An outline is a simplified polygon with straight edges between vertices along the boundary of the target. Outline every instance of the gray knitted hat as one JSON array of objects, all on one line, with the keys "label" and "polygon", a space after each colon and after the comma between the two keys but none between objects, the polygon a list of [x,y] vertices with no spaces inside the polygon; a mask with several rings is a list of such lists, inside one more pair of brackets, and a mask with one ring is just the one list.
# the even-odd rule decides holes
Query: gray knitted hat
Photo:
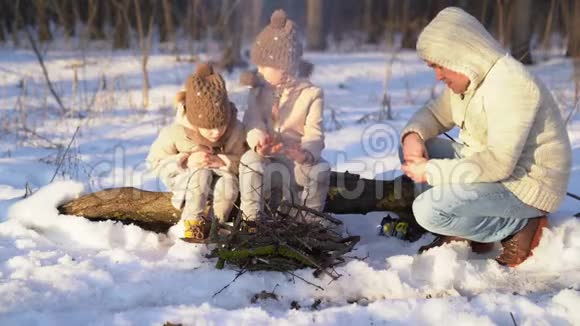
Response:
[{"label": "gray knitted hat", "polygon": [[288,19],[284,10],[280,9],[273,12],[269,23],[258,35],[251,49],[251,59],[254,64],[271,67],[291,72],[296,74],[303,52],[302,45],[299,41],[295,26],[293,21]]}]

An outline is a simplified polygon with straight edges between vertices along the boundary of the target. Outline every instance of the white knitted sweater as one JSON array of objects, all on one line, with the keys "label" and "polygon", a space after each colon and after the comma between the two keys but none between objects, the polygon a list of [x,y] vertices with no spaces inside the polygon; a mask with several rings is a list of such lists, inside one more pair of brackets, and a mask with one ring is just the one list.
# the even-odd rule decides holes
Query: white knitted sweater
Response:
[{"label": "white knitted sweater", "polygon": [[452,183],[479,183],[500,182],[524,203],[548,212],[556,210],[565,196],[571,168],[571,148],[567,133],[555,101],[548,89],[520,63],[508,54],[500,46],[477,20],[459,8],[449,7],[440,12],[421,33],[417,45],[418,54],[423,59],[468,76],[470,80],[468,90],[462,95],[453,93],[448,89],[437,99],[415,113],[402,133],[402,137],[411,132],[417,132],[425,141],[457,126],[462,126],[459,138],[466,145],[462,151],[463,159],[431,159],[427,165],[427,179],[429,184],[434,186]]}]

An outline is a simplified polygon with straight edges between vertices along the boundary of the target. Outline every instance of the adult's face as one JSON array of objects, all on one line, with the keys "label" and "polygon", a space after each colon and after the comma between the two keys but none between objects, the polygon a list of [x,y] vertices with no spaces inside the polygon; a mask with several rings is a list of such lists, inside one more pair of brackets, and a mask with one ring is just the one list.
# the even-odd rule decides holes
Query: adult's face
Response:
[{"label": "adult's face", "polygon": [[432,62],[427,61],[427,65],[434,70],[437,81],[438,80],[445,82],[448,88],[452,90],[455,94],[460,94],[464,93],[467,89],[470,83],[469,78],[463,74],[453,71]]}]

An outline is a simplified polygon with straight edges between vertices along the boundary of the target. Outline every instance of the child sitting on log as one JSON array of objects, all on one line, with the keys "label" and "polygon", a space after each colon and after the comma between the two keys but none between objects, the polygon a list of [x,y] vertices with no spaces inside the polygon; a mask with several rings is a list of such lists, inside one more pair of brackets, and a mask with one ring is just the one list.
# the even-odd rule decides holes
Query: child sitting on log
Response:
[{"label": "child sitting on log", "polygon": [[[330,165],[320,156],[324,146],[323,111],[323,91],[306,79],[298,76],[301,63],[302,47],[297,35],[294,24],[282,9],[272,13],[270,24],[263,29],[256,39],[251,50],[251,60],[258,68],[258,76],[247,75],[242,77],[242,83],[252,86],[248,100],[248,107],[243,120],[247,134],[246,140],[251,149],[242,156],[240,168],[240,188],[242,216],[250,230],[264,214],[269,215],[281,198],[319,211],[323,210],[330,182]],[[264,208],[267,199],[271,204]],[[314,216],[306,216],[306,222]]]},{"label": "child sitting on log", "polygon": [[173,124],[162,129],[158,137],[152,145],[147,160],[149,167],[157,172],[164,184],[173,192],[172,203],[178,209],[183,209],[180,222],[184,228],[184,240],[192,242],[203,242],[208,236],[211,223],[211,218],[206,210],[206,204],[209,196],[213,194],[213,217],[223,222],[227,219],[238,196],[238,168],[241,155],[246,151],[244,128],[237,118],[237,108],[229,101],[224,80],[208,63],[201,63],[195,73],[187,79],[184,91],[179,92],[176,97],[177,114]]}]

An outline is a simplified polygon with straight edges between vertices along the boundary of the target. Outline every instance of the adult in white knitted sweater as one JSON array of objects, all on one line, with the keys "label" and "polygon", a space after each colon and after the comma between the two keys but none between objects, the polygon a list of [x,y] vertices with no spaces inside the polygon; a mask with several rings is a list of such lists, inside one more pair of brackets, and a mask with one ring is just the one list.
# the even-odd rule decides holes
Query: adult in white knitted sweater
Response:
[{"label": "adult in white knitted sweater", "polygon": [[[555,211],[565,196],[571,167],[571,150],[570,143],[555,100],[545,86],[519,62],[507,53],[476,19],[459,8],[450,7],[441,11],[425,28],[420,35],[417,44],[418,55],[435,71],[437,79],[445,82],[447,87],[441,96],[415,113],[401,134],[403,171],[416,182],[429,184],[429,189],[418,196],[413,205],[413,210],[418,223],[428,230],[440,236],[430,245],[423,247],[421,251],[453,241],[468,241],[476,252],[489,251],[493,242],[502,240],[503,252],[496,260],[501,264],[515,266],[524,261],[539,242],[542,228],[547,225],[547,213]],[[459,143],[436,137],[456,126],[460,128]]]}]

